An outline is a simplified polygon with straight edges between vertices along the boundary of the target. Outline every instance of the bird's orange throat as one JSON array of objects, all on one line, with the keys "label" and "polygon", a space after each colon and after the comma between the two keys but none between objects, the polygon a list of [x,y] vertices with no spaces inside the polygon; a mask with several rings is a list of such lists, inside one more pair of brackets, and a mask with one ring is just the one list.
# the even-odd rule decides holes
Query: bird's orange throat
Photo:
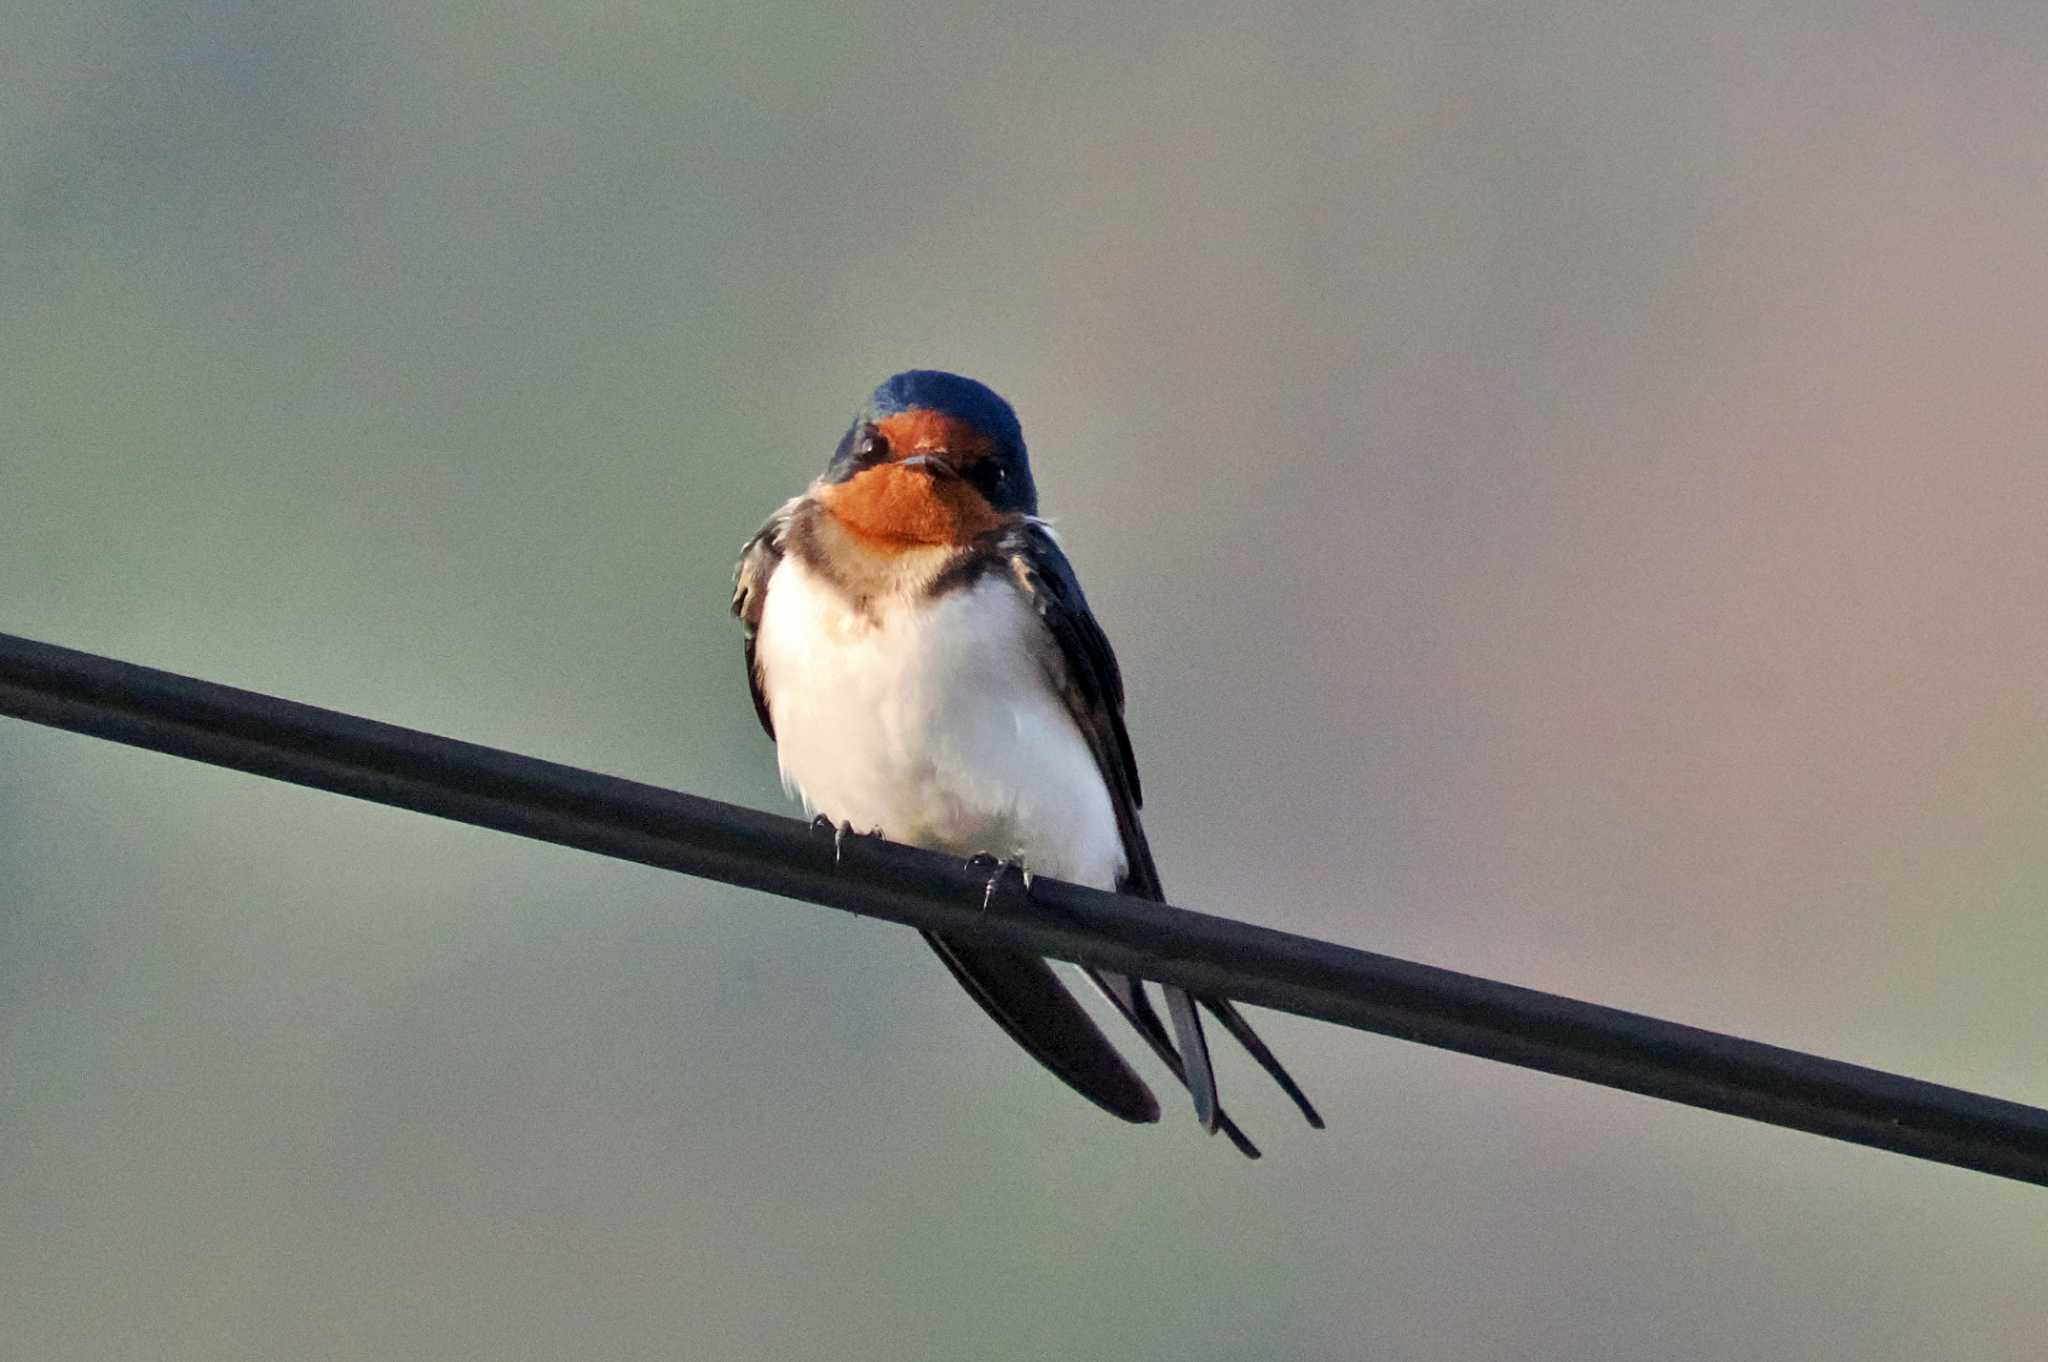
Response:
[{"label": "bird's orange throat", "polygon": [[1001,526],[1005,519],[974,486],[957,479],[938,478],[919,468],[884,464],[861,471],[848,481],[821,487],[816,497],[825,510],[871,552],[895,553],[926,546],[964,547],[982,534]]}]

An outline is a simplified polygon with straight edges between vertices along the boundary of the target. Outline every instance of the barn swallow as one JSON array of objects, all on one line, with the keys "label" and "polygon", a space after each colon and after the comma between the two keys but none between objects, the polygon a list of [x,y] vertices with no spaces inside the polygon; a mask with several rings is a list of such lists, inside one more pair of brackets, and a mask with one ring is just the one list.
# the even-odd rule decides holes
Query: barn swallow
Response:
[{"label": "barn swallow", "polygon": [[[904,843],[971,856],[988,855],[1035,873],[1165,901],[1140,819],[1140,781],[1125,723],[1119,665],[1039,507],[1020,425],[1010,405],[985,385],[951,373],[912,369],[879,385],[840,441],[821,477],[778,510],[742,550],[732,608],[743,624],[748,679],[759,720],[776,744],[783,783],[816,816]],[[964,988],[1032,1057],[1088,1099],[1127,1122],[1157,1121],[1158,1102],[1042,958],[929,932],[925,937]],[[1095,968],[1084,971],[1190,1093],[1200,1124],[1225,1133],[1247,1157],[1259,1153],[1220,1106],[1197,1003],[1208,1009],[1319,1128],[1317,1111],[1230,1001],[1163,984],[1170,1034],[1139,980]]]}]

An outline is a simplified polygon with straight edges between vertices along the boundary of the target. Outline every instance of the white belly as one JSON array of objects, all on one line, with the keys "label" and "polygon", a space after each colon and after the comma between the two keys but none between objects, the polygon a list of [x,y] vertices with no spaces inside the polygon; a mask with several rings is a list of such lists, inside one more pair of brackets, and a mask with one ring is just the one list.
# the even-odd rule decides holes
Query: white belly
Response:
[{"label": "white belly", "polygon": [[996,574],[935,600],[886,599],[872,619],[853,611],[838,592],[792,556],[777,565],[769,584],[756,643],[757,662],[774,724],[783,781],[810,811],[904,842],[967,854],[985,851],[1022,860],[1032,871],[1112,889],[1126,864],[1108,792],[1088,747],[1030,645],[1044,629],[1014,585]]}]

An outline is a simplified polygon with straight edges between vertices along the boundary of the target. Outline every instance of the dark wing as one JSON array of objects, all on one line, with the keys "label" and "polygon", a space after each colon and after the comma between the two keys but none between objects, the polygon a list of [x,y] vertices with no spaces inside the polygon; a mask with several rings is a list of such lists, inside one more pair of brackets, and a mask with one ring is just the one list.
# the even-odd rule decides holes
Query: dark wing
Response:
[{"label": "dark wing", "polygon": [[[1108,785],[1128,863],[1120,891],[1164,902],[1163,888],[1139,818],[1143,792],[1123,715],[1124,697],[1120,671],[1108,641],[1096,621],[1067,559],[1043,523],[1027,520],[1004,531],[1001,549],[1014,579],[1026,595],[1056,645],[1060,666],[1054,677]],[[1217,1106],[1212,1070],[1192,997],[1177,987],[1163,986],[1179,1047],[1177,1054],[1139,982],[1111,972],[1089,970],[1090,976],[1189,1090],[1205,1127],[1225,1128],[1243,1151],[1256,1154]],[[1312,1105],[1228,998],[1199,998],[1298,1106],[1312,1126],[1324,1124]]]},{"label": "dark wing", "polygon": [[783,557],[788,523],[799,501],[795,498],[780,507],[756,535],[745,544],[735,574],[735,589],[730,609],[742,624],[747,678],[759,721],[771,739],[775,736],[772,719],[756,663],[756,642],[770,576]]},{"label": "dark wing", "polygon": [[1158,874],[1137,815],[1143,798],[1137,766],[1123,718],[1124,696],[1120,672],[1111,647],[1092,614],[1069,563],[1044,524],[1026,519],[1002,531],[996,551],[1045,627],[1056,648],[1056,662],[1049,660],[1049,676],[1062,695],[1107,782],[1129,864],[1121,890],[1163,901]]},{"label": "dark wing", "polygon": [[1069,1086],[1114,1115],[1134,1123],[1156,1122],[1160,1116],[1156,1099],[1059,980],[1046,960],[1026,954],[926,932],[924,936],[961,985],[1018,1044]]},{"label": "dark wing", "polygon": [[[1137,814],[1142,801],[1141,783],[1124,720],[1122,678],[1111,647],[1092,614],[1069,563],[1043,524],[1026,519],[1004,533],[1004,560],[1057,647],[1058,664],[1049,669],[1094,756],[1108,786],[1128,865],[1119,890],[1162,901],[1164,894]],[[1202,1126],[1215,1132],[1221,1120],[1207,1048],[1192,998],[1182,988],[1164,987],[1178,1048],[1169,1066],[1190,1090]],[[1162,1058],[1172,1047],[1140,986],[1117,975],[1097,981]]]}]

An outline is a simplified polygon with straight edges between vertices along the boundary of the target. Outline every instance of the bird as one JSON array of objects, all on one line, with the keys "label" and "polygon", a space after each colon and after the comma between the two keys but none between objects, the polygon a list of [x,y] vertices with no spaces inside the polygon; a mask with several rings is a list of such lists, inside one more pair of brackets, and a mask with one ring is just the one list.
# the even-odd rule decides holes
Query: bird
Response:
[{"label": "bird", "polygon": [[[733,594],[754,708],[776,749],[783,786],[820,820],[916,846],[994,860],[996,877],[1011,868],[1164,902],[1163,888],[1139,816],[1142,798],[1117,660],[1039,503],[1020,423],[1010,403],[979,381],[941,370],[908,369],[876,386],[809,488],[780,506],[742,549]],[[1082,1096],[1126,1122],[1157,1122],[1158,1101],[1048,964],[1030,953],[926,931],[927,941],[965,990],[1021,1047]],[[1083,971],[1189,1093],[1200,1125],[1255,1159],[1260,1153],[1220,1104],[1198,1003],[1238,1041],[1318,1129],[1323,1119],[1231,1001],[1162,984],[1170,1032],[1139,979],[1089,967]]]}]

